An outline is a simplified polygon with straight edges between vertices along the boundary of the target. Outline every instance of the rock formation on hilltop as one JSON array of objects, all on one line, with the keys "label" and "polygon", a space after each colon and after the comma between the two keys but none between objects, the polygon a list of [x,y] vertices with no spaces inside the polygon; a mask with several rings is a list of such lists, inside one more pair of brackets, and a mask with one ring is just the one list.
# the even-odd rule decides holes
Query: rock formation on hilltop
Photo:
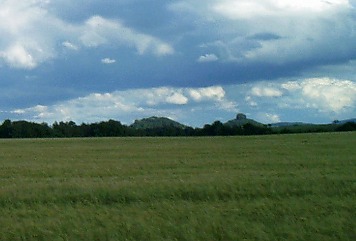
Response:
[{"label": "rock formation on hilltop", "polygon": [[246,120],[247,118],[247,116],[246,115],[242,113],[238,113],[236,117],[237,120]]},{"label": "rock formation on hilltop", "polygon": [[170,127],[183,129],[188,127],[180,123],[165,117],[161,117],[151,116],[153,117],[145,118],[144,118],[140,120],[135,120],[135,122],[129,126],[135,129],[148,129],[161,128]]},{"label": "rock formation on hilltop", "polygon": [[251,124],[255,126],[264,126],[263,124],[256,121],[252,119],[248,119],[246,115],[242,113],[238,113],[236,116],[236,118],[229,121],[224,124],[231,127],[238,126],[242,126],[246,124]]}]

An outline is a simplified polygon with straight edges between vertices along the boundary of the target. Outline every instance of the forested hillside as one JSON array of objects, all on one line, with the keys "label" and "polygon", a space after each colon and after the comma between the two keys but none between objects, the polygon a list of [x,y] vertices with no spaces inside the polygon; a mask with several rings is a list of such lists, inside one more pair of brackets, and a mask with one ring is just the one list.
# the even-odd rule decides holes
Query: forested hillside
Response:
[{"label": "forested hillside", "polygon": [[51,125],[44,123],[39,123],[24,121],[17,121],[5,120],[0,126],[0,138],[33,138],[78,137],[99,137],[132,136],[218,136],[241,135],[258,135],[273,134],[296,133],[330,132],[337,131],[356,131],[356,122],[347,122],[343,124],[335,123],[323,125],[301,124],[282,126],[264,125],[239,114],[236,119],[223,123],[217,120],[211,124],[206,124],[201,128],[193,128],[163,117],[153,117],[137,120],[131,125],[123,125],[120,121],[112,120],[89,124],[83,123],[79,125],[72,121],[66,122],[56,122]]}]

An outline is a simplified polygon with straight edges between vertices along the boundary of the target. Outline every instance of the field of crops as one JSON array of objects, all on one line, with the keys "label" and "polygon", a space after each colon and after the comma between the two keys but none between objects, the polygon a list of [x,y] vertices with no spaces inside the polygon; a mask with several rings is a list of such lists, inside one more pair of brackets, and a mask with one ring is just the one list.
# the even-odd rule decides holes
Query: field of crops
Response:
[{"label": "field of crops", "polygon": [[0,140],[0,240],[166,240],[333,240],[356,240],[356,132],[348,133],[306,134],[239,137],[165,138],[116,138]]}]

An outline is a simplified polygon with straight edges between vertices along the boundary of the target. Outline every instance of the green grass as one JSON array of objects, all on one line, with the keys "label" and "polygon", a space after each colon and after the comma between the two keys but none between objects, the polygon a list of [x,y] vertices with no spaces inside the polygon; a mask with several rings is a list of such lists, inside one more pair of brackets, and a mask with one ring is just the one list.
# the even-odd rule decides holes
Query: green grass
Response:
[{"label": "green grass", "polygon": [[198,240],[356,240],[356,132],[348,133],[306,134],[241,137],[187,138],[124,138],[0,140],[0,240]]}]

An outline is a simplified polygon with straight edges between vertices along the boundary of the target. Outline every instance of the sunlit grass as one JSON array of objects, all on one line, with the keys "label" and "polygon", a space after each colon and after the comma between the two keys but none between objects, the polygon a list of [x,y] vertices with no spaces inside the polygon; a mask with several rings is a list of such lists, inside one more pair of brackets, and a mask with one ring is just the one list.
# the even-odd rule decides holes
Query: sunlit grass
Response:
[{"label": "sunlit grass", "polygon": [[355,240],[356,186],[356,133],[331,133],[273,136],[194,138],[129,138],[0,140],[0,240]]}]

